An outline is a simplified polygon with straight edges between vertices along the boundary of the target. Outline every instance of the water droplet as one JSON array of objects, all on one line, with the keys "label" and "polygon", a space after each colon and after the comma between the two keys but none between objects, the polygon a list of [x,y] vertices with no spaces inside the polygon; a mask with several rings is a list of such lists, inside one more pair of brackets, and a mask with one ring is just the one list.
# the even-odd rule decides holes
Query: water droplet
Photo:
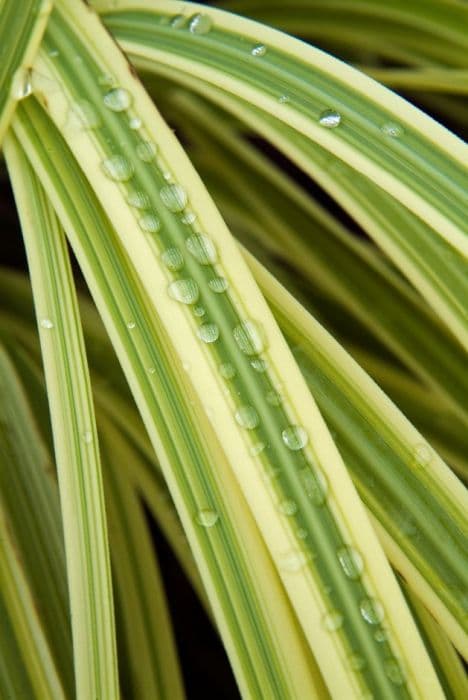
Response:
[{"label": "water droplet", "polygon": [[161,259],[163,263],[170,271],[174,272],[179,271],[183,267],[184,263],[184,259],[182,254],[178,248],[174,247],[170,247],[163,252],[161,256]]},{"label": "water droplet", "polygon": [[211,17],[206,14],[198,13],[191,18],[189,24],[189,29],[191,33],[198,34],[205,34],[209,32],[212,27],[213,23]]},{"label": "water droplet", "polygon": [[113,155],[102,162],[102,167],[104,174],[114,181],[121,182],[127,181],[134,175],[134,169],[132,163],[123,156],[121,155]]},{"label": "water droplet", "polygon": [[279,564],[279,568],[286,572],[295,573],[301,570],[300,569],[304,567],[308,560],[308,556],[304,552],[296,551],[290,551],[280,557]]},{"label": "water droplet", "polygon": [[362,600],[360,604],[360,610],[361,614],[365,621],[372,625],[378,624],[383,620],[384,614],[384,610],[382,604],[376,599],[369,597]]},{"label": "water droplet", "polygon": [[199,317],[200,317],[204,316],[206,312],[203,306],[198,306],[193,309],[195,315]]},{"label": "water droplet", "polygon": [[326,478],[322,471],[317,469],[313,470],[310,467],[300,470],[299,475],[305,491],[309,499],[317,506],[321,506],[325,503],[328,489]]},{"label": "water droplet", "polygon": [[130,93],[126,89],[122,88],[113,88],[105,94],[103,100],[106,107],[112,111],[117,112],[125,111],[130,107],[132,100]]},{"label": "water droplet", "polygon": [[251,360],[250,364],[255,371],[261,373],[265,372],[267,369],[268,365],[266,361],[260,358],[256,358],[252,360]]},{"label": "water droplet", "polygon": [[296,534],[298,538],[303,539],[307,538],[308,534],[307,530],[304,528],[298,528]]},{"label": "water droplet", "polygon": [[352,653],[348,658],[349,663],[352,669],[358,671],[362,670],[366,665],[366,660],[360,655],[356,653]]},{"label": "water droplet", "polygon": [[283,398],[280,393],[274,390],[269,390],[266,395],[266,399],[269,404],[276,407],[280,406],[283,400]]},{"label": "water droplet", "polygon": [[173,17],[170,22],[170,26],[175,29],[178,29],[183,27],[186,22],[186,16],[182,14],[178,14]]},{"label": "water droplet", "polygon": [[197,523],[206,528],[213,527],[217,523],[219,519],[219,515],[216,511],[209,509],[203,509],[198,512],[196,518]]},{"label": "water droplet", "polygon": [[186,225],[190,225],[194,223],[196,219],[196,214],[192,211],[186,211],[181,218],[181,222]]},{"label": "water droplet", "polygon": [[234,338],[240,350],[245,354],[249,356],[259,354],[264,351],[265,347],[264,338],[262,330],[258,324],[250,320],[246,320],[234,328],[233,333]]},{"label": "water droplet", "polygon": [[226,379],[231,379],[235,377],[236,375],[236,370],[234,366],[230,363],[222,363],[219,368],[221,375]]},{"label": "water droplet", "polygon": [[362,557],[357,550],[349,546],[338,548],[337,553],[338,559],[344,572],[347,577],[353,580],[359,579],[363,571],[363,562]]},{"label": "water droplet", "polygon": [[283,441],[288,448],[294,451],[300,450],[306,446],[308,442],[308,437],[307,433],[303,427],[296,425],[292,425],[282,431],[282,437]]},{"label": "water droplet", "polygon": [[258,44],[252,48],[251,52],[252,56],[259,57],[261,57],[265,55],[267,51],[267,47],[262,44]]},{"label": "water droplet", "polygon": [[157,370],[153,367],[149,367],[147,371],[148,371],[149,374],[154,374],[156,371]]},{"label": "water droplet", "polygon": [[280,102],[278,103],[284,104],[288,102],[290,98],[286,95],[281,95],[278,100]]},{"label": "water droplet", "polygon": [[381,128],[382,133],[389,137],[396,138],[400,137],[404,132],[403,128],[397,124],[390,122],[384,124]]},{"label": "water droplet", "polygon": [[237,410],[235,414],[235,418],[238,424],[242,427],[249,430],[255,429],[259,424],[259,417],[257,412],[253,406],[245,405],[241,405]]},{"label": "water droplet", "polygon": [[199,297],[199,289],[197,284],[194,280],[190,279],[183,279],[177,280],[169,284],[168,289],[169,295],[175,300],[185,304],[195,304]]},{"label": "water droplet", "polygon": [[56,49],[50,49],[52,50],[48,51],[48,56],[52,58],[55,58],[59,56],[59,51]]},{"label": "water droplet", "polygon": [[216,293],[221,293],[225,292],[228,288],[228,280],[224,277],[216,277],[209,280],[209,286],[212,291]]},{"label": "water droplet", "polygon": [[127,201],[129,205],[137,209],[144,210],[149,208],[151,203],[149,198],[147,194],[140,190],[133,190],[128,194]]},{"label": "water droplet", "polygon": [[197,234],[186,239],[185,243],[188,250],[191,254],[200,264],[205,265],[215,264],[217,257],[217,252],[214,243],[208,236],[201,234]]},{"label": "water droplet", "polygon": [[33,89],[31,75],[31,68],[20,67],[22,68],[17,69],[12,78],[10,93],[13,98],[19,101],[27,97],[32,94]]},{"label": "water droplet", "polygon": [[87,100],[80,100],[72,104],[71,109],[74,119],[79,127],[86,129],[93,129],[99,127],[101,123],[99,115],[93,104]]},{"label": "water droplet", "polygon": [[153,142],[149,141],[142,141],[137,145],[136,150],[137,155],[142,161],[147,162],[151,162],[155,158],[157,150],[156,146]]},{"label": "water droplet", "polygon": [[374,638],[378,643],[382,643],[388,640],[388,636],[387,632],[384,628],[380,628],[375,631]]},{"label": "water droplet", "polygon": [[343,621],[343,615],[336,610],[331,610],[324,615],[323,620],[323,624],[326,630],[330,632],[334,632],[341,628]]},{"label": "water droplet", "polygon": [[136,326],[135,322],[133,321],[131,321],[127,323],[127,328],[131,330],[135,328]]},{"label": "water droplet", "polygon": [[404,684],[405,680],[404,673],[401,667],[396,658],[392,657],[384,660],[384,667],[385,673],[391,682],[399,686]]},{"label": "water droplet", "polygon": [[50,319],[46,318],[45,318],[40,321],[40,323],[41,327],[45,329],[52,329],[54,326],[53,322]]},{"label": "water droplet", "polygon": [[98,79],[98,83],[103,86],[112,87],[116,86],[116,80],[111,74],[105,73],[106,74],[101,74]]},{"label": "water droplet", "polygon": [[413,458],[413,462],[415,466],[419,468],[428,466],[432,461],[434,456],[433,452],[428,444],[422,443],[414,448]]},{"label": "water droplet", "polygon": [[93,436],[91,431],[84,431],[82,435],[82,437],[83,441],[87,444],[91,444],[93,441]]},{"label": "water droplet", "polygon": [[147,213],[138,220],[138,224],[142,230],[148,233],[157,233],[161,227],[161,223],[158,217],[153,213]]},{"label": "water droplet", "polygon": [[161,200],[165,207],[174,213],[182,211],[185,207],[187,203],[187,194],[181,185],[177,184],[172,184],[163,187],[160,191]]},{"label": "water droplet", "polygon": [[252,456],[256,456],[263,452],[266,447],[265,443],[263,442],[259,442],[255,444],[250,448],[250,453]]},{"label": "water droplet", "polygon": [[323,126],[327,128],[335,128],[339,126],[341,122],[341,116],[338,112],[329,109],[322,112],[319,117],[319,123]]},{"label": "water droplet", "polygon": [[217,341],[219,337],[219,327],[214,323],[204,323],[198,328],[197,333],[200,339],[204,342],[209,344]]},{"label": "water droplet", "polygon": [[129,121],[129,128],[133,130],[137,130],[141,128],[142,124],[142,120],[138,117],[132,117]]},{"label": "water droplet", "polygon": [[289,499],[285,499],[279,504],[279,508],[280,512],[287,516],[291,516],[295,514],[298,510],[297,505],[293,500]]}]

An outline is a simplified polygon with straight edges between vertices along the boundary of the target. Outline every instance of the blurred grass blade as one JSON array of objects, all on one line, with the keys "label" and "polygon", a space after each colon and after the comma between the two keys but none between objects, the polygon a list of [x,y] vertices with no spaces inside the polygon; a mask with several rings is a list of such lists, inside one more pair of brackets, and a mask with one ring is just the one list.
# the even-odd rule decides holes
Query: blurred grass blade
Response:
[{"label": "blurred grass blade", "polygon": [[65,239],[38,180],[12,135],[5,142],[5,153],[19,211],[28,258],[44,363],[54,440],[64,531],[73,638],[77,697],[116,698],[118,688],[111,580],[97,438],[84,346]]}]

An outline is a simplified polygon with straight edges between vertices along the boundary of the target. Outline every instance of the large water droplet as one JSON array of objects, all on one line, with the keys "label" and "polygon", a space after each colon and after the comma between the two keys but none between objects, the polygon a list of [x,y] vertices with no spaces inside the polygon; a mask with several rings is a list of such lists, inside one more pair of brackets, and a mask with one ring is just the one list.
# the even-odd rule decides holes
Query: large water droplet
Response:
[{"label": "large water droplet", "polygon": [[115,112],[119,112],[127,110],[130,107],[132,100],[130,93],[126,89],[122,88],[113,88],[107,92],[104,96],[103,100],[106,107],[111,110]]},{"label": "large water droplet", "polygon": [[345,574],[349,578],[353,580],[359,579],[363,571],[363,561],[362,557],[358,551],[352,547],[348,546],[338,548],[337,553],[338,559]]},{"label": "large water droplet", "polygon": [[283,555],[282,555],[279,561],[279,568],[284,571],[291,573],[295,573],[301,570],[306,564],[308,560],[308,556],[304,552],[296,551],[291,551]]},{"label": "large water droplet", "polygon": [[205,34],[209,32],[212,27],[213,23],[211,17],[206,14],[198,13],[191,18],[189,24],[189,29],[191,33],[198,34]]},{"label": "large water droplet", "polygon": [[202,234],[199,234],[188,237],[185,242],[187,249],[191,254],[200,264],[205,265],[215,264],[217,257],[217,252],[214,243],[208,236]]},{"label": "large water droplet", "polygon": [[197,523],[205,528],[209,528],[214,526],[218,522],[219,518],[219,514],[215,511],[211,509],[203,509],[197,512],[196,519]]},{"label": "large water droplet", "polygon": [[360,610],[361,614],[365,621],[372,625],[379,624],[383,620],[384,614],[384,610],[382,604],[378,600],[374,598],[369,597],[362,600],[360,604]]},{"label": "large water droplet", "polygon": [[19,101],[31,95],[33,90],[31,74],[31,68],[20,67],[22,68],[17,69],[12,78],[10,93],[13,98]]},{"label": "large water droplet", "polygon": [[382,133],[389,137],[396,138],[400,137],[404,132],[403,128],[400,125],[390,122],[384,124],[381,128]]},{"label": "large water droplet", "polygon": [[261,57],[265,55],[267,51],[267,47],[263,44],[258,44],[252,48],[251,52],[252,56],[259,57]]},{"label": "large water droplet", "polygon": [[322,506],[326,500],[328,488],[327,482],[324,474],[319,469],[312,470],[310,467],[300,470],[299,475],[305,491],[305,492],[315,506]]},{"label": "large water droplet", "polygon": [[142,141],[137,145],[136,150],[137,155],[142,161],[147,162],[151,162],[155,158],[157,151],[157,147],[153,142],[149,141]]},{"label": "large water droplet", "polygon": [[98,128],[101,123],[100,117],[96,109],[92,103],[87,100],[80,100],[73,103],[71,109],[74,119],[78,127],[85,129],[91,129]]},{"label": "large water droplet", "polygon": [[132,190],[127,197],[127,201],[129,205],[137,209],[144,210],[150,208],[150,200],[147,194],[140,190]]},{"label": "large water droplet", "polygon": [[118,182],[124,182],[129,180],[134,175],[134,169],[132,163],[123,156],[121,155],[114,155],[101,162],[102,169],[105,175],[111,179]]},{"label": "large water droplet", "polygon": [[291,499],[285,499],[278,505],[280,512],[287,516],[291,516],[297,513],[298,508],[296,502]]},{"label": "large water droplet", "polygon": [[399,686],[405,684],[405,678],[403,670],[400,665],[396,658],[392,657],[384,660],[384,669],[387,676],[392,683]]},{"label": "large water droplet", "polygon": [[170,26],[175,29],[179,29],[183,27],[185,24],[187,20],[186,16],[182,14],[178,14],[173,17],[170,22]]},{"label": "large water droplet", "polygon": [[53,328],[54,326],[53,322],[50,319],[46,318],[45,318],[40,321],[40,326],[45,329],[49,330]]},{"label": "large water droplet", "polygon": [[283,441],[288,448],[294,451],[300,450],[306,446],[308,442],[308,437],[307,433],[303,427],[297,425],[293,425],[288,427],[282,431],[282,437]]},{"label": "large water droplet", "polygon": [[253,406],[245,405],[241,405],[237,410],[235,414],[235,418],[238,424],[242,427],[249,430],[255,429],[259,424],[259,417],[257,412]]},{"label": "large water droplet", "polygon": [[174,213],[182,211],[185,207],[187,203],[187,195],[183,187],[178,184],[171,184],[163,187],[160,191],[161,200],[165,207]]},{"label": "large water droplet", "polygon": [[221,375],[226,379],[231,379],[235,377],[236,375],[236,370],[234,366],[230,363],[222,363],[219,368]]},{"label": "large water droplet", "polygon": [[186,211],[181,217],[181,222],[186,225],[190,225],[194,223],[196,219],[196,214],[192,211]]},{"label": "large water droplet", "polygon": [[343,623],[343,615],[339,611],[335,610],[331,610],[324,615],[323,620],[323,624],[326,630],[330,632],[334,632],[341,628]]},{"label": "large water droplet", "polygon": [[158,217],[153,213],[147,213],[138,220],[138,224],[143,231],[149,233],[157,233],[161,227],[161,223]]},{"label": "large water droplet", "polygon": [[129,128],[133,130],[138,130],[141,128],[142,124],[142,120],[138,117],[132,117],[129,121]]},{"label": "large water droplet", "polygon": [[249,356],[259,354],[264,351],[265,347],[264,336],[261,327],[255,322],[250,320],[246,320],[234,328],[233,333],[234,338],[238,346],[243,353]]},{"label": "large water droplet", "polygon": [[327,128],[335,128],[339,126],[341,122],[341,116],[337,111],[328,109],[322,112],[319,117],[319,123],[323,126]]},{"label": "large water droplet", "polygon": [[178,248],[174,247],[170,247],[163,252],[161,256],[161,259],[163,263],[170,271],[174,272],[179,271],[183,267],[184,263],[184,259],[182,254]]},{"label": "large water droplet", "polygon": [[189,278],[187,279],[183,279],[177,280],[169,284],[168,289],[169,295],[175,300],[185,304],[195,304],[199,297],[199,289],[197,283]]},{"label": "large water droplet", "polygon": [[204,342],[209,344],[217,341],[220,335],[219,328],[216,323],[204,323],[198,328],[197,333],[200,339]]},{"label": "large water droplet", "polygon": [[209,286],[212,291],[216,293],[221,293],[225,292],[228,288],[228,280],[224,277],[216,277],[209,280]]}]

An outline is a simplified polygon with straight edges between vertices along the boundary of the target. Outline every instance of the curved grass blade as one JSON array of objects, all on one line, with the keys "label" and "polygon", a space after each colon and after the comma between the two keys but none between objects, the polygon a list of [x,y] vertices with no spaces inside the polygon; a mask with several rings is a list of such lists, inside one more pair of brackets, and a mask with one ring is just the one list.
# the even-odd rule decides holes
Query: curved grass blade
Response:
[{"label": "curved grass blade", "polygon": [[31,276],[45,371],[53,430],[64,531],[74,650],[77,696],[84,697],[116,698],[118,690],[112,595],[104,508],[95,422],[80,323],[65,240],[39,182],[12,135],[5,142],[5,152],[19,210]]}]

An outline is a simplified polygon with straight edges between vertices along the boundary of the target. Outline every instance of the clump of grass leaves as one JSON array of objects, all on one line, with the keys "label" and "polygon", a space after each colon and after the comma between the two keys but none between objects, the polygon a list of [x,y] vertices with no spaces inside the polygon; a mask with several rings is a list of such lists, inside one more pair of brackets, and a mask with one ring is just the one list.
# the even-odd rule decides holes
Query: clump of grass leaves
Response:
[{"label": "clump of grass leaves", "polygon": [[[468,656],[467,459],[468,394],[467,147],[462,139],[384,85],[400,90],[458,131],[466,125],[467,5],[453,0],[293,2],[234,0],[220,10],[173,0],[96,0],[89,6],[78,0],[5,0],[1,6],[0,135],[23,234],[30,278],[2,269],[0,312],[0,519],[1,697],[177,699],[186,696],[166,596],[144,509],[152,513],[219,634],[243,698],[298,698],[467,698],[468,688],[460,657]],[[76,292],[70,248],[90,293]],[[182,139],[182,147],[161,112]]]}]

